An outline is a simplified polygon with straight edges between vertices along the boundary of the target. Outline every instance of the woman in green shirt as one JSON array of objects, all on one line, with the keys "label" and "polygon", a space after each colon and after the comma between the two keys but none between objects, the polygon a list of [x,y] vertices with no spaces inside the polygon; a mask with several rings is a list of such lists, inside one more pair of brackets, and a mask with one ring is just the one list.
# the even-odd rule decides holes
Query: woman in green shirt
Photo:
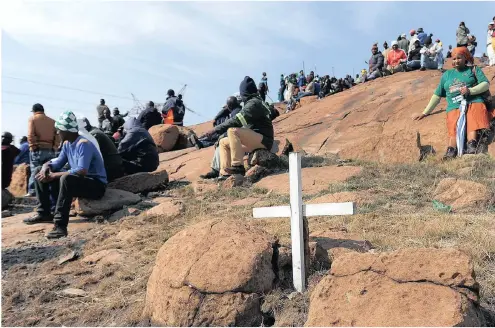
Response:
[{"label": "woman in green shirt", "polygon": [[466,120],[467,130],[467,154],[475,154],[478,147],[477,133],[479,130],[488,129],[490,122],[490,115],[487,111],[482,94],[489,89],[489,81],[479,67],[468,66],[467,63],[474,61],[466,47],[457,47],[452,52],[452,61],[454,68],[447,71],[443,74],[441,80],[430,101],[423,113],[415,116],[414,120],[420,120],[429,115],[440,102],[441,97],[447,98],[447,109],[448,147],[444,159],[454,158],[457,154],[456,133],[456,127],[457,121],[460,115],[459,106],[462,100],[466,98],[467,104]]}]

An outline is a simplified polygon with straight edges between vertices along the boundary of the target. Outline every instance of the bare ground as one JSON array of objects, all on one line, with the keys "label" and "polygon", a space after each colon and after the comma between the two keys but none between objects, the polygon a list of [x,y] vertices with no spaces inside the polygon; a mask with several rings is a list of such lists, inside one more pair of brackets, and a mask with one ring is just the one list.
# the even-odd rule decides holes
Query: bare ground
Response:
[{"label": "bare ground", "polygon": [[[144,306],[147,280],[152,270],[157,252],[166,240],[186,226],[202,220],[221,217],[239,219],[250,219],[253,207],[287,204],[289,199],[264,189],[254,188],[240,188],[232,190],[220,190],[196,196],[191,186],[181,186],[168,191],[168,195],[181,199],[185,204],[185,212],[180,216],[170,219],[142,214],[115,222],[96,223],[89,231],[54,242],[38,241],[2,249],[2,324],[6,326],[126,326],[147,325],[141,315]],[[433,189],[443,177],[456,177],[484,183],[495,197],[495,162],[486,156],[459,160],[445,164],[428,162],[405,165],[393,165],[359,162],[352,162],[344,165],[358,165],[364,168],[361,174],[343,183],[330,185],[328,189],[315,195],[305,195],[305,201],[327,194],[345,191],[356,192],[360,191],[373,196],[371,202],[359,207],[356,216],[309,218],[310,231],[332,228],[344,229],[370,241],[377,250],[392,250],[407,247],[456,247],[464,250],[473,257],[478,281],[481,286],[481,302],[486,309],[495,311],[495,206],[491,204],[484,208],[472,208],[469,213],[445,213],[434,210],[431,202]],[[284,285],[264,296],[263,310],[267,313],[266,325],[302,326],[305,322],[311,289],[326,272],[319,271],[310,276],[310,292],[301,295],[292,294],[293,290]],[[124,260],[105,265],[84,264],[80,259],[97,251],[113,248],[123,250]],[[289,219],[271,219],[255,221],[277,237],[281,244],[290,244]],[[339,162],[333,157],[323,158],[314,157],[305,159],[304,166],[334,165]],[[80,251],[80,258],[61,265],[57,263],[59,258],[72,250]],[[61,292],[68,287],[82,289],[87,292],[87,297],[67,297]],[[122,231],[131,231],[137,234],[128,240],[121,240],[116,236]],[[466,167],[472,168],[468,174],[458,172]]]}]

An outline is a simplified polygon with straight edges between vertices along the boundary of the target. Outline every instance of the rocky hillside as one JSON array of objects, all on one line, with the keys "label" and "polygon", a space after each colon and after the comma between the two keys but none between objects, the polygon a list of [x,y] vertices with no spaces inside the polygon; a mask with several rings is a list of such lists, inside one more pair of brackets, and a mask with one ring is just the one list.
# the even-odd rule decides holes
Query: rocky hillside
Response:
[{"label": "rocky hillside", "polygon": [[[445,148],[446,136],[444,102],[435,114],[420,122],[412,121],[411,116],[424,108],[441,76],[438,72],[413,72],[384,78],[320,100],[308,96],[294,112],[283,114],[275,121],[277,140],[274,151],[280,153],[287,139],[302,153],[302,190],[304,203],[355,202],[357,213],[351,216],[308,218],[308,291],[295,293],[292,282],[291,231],[288,218],[253,219],[253,207],[288,205],[289,181],[285,156],[255,154],[248,161],[258,178],[232,179],[222,183],[198,180],[199,175],[208,171],[214,150],[176,147],[187,143],[187,130],[160,126],[154,137],[165,139],[161,146],[160,165],[156,172],[126,176],[111,183],[103,199],[96,201],[77,199],[73,205],[67,237],[52,242],[43,237],[53,224],[25,225],[21,220],[32,215],[36,204],[33,199],[17,198],[2,214],[2,324],[8,326],[383,326],[495,326],[495,160],[488,155],[470,155],[448,162],[438,161]],[[27,167],[20,167],[15,172],[11,189],[15,197],[25,194]],[[419,162],[421,148],[436,150],[437,156]],[[198,135],[210,129],[211,121],[192,127]],[[490,79],[495,74],[495,67],[484,70]],[[177,140],[168,144],[164,141],[171,135]],[[418,132],[422,148],[417,147]],[[493,143],[489,151],[495,156]]]}]

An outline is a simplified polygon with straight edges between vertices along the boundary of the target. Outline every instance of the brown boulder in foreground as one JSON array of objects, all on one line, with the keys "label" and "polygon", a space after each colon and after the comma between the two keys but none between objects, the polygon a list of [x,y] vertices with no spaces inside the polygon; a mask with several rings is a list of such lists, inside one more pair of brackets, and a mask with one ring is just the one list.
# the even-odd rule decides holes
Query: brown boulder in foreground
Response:
[{"label": "brown boulder in foreground", "polygon": [[22,197],[26,195],[27,191],[28,183],[30,175],[30,168],[28,164],[23,163],[17,166],[12,175],[11,183],[8,189],[15,197]]},{"label": "brown boulder in foreground", "polygon": [[480,183],[464,180],[458,180],[454,178],[446,178],[441,180],[434,193],[434,199],[446,204],[450,205],[456,210],[464,209],[470,207],[484,207],[490,198],[490,194],[486,186]]},{"label": "brown boulder in foreground", "polygon": [[152,325],[179,326],[256,326],[261,325],[260,294],[270,290],[275,276],[272,268],[273,244],[275,240],[264,231],[245,222],[234,220],[218,220],[204,221],[189,227],[169,239],[159,251],[153,271],[148,282],[144,316],[151,320]]},{"label": "brown boulder in foreground", "polygon": [[141,172],[130,175],[125,176],[115,180],[108,185],[109,188],[119,189],[134,193],[139,193],[151,191],[159,189],[164,187],[169,181],[169,177],[167,171],[164,169],[160,169],[162,170],[151,172]]},{"label": "brown boulder in foreground", "polygon": [[318,283],[311,295],[310,307],[306,326],[485,326],[485,320],[477,304],[478,288],[471,259],[464,253],[457,249],[406,249],[388,253],[377,254],[350,252],[341,254],[333,260],[331,273]]},{"label": "brown boulder in foreground", "polygon": [[179,131],[177,127],[178,126],[166,124],[159,124],[151,127],[148,131],[152,137],[156,145],[159,152],[164,152],[169,151],[173,149],[177,141],[179,135]]},{"label": "brown boulder in foreground", "polygon": [[140,196],[126,191],[108,188],[106,191],[104,196],[99,200],[94,200],[78,198],[74,201],[75,209],[76,213],[82,216],[92,216],[96,215],[103,214],[110,211],[118,210],[122,208],[126,205],[136,204],[141,200]]}]

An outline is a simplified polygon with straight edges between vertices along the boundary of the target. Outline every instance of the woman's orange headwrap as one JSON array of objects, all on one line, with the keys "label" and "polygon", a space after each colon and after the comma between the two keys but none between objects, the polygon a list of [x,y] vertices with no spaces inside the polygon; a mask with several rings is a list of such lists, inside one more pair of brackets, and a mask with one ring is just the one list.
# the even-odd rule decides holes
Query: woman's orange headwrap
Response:
[{"label": "woman's orange headwrap", "polygon": [[452,53],[452,57],[456,57],[459,54],[463,55],[468,62],[473,63],[474,60],[471,54],[467,48],[465,47],[457,47],[453,49]]}]

